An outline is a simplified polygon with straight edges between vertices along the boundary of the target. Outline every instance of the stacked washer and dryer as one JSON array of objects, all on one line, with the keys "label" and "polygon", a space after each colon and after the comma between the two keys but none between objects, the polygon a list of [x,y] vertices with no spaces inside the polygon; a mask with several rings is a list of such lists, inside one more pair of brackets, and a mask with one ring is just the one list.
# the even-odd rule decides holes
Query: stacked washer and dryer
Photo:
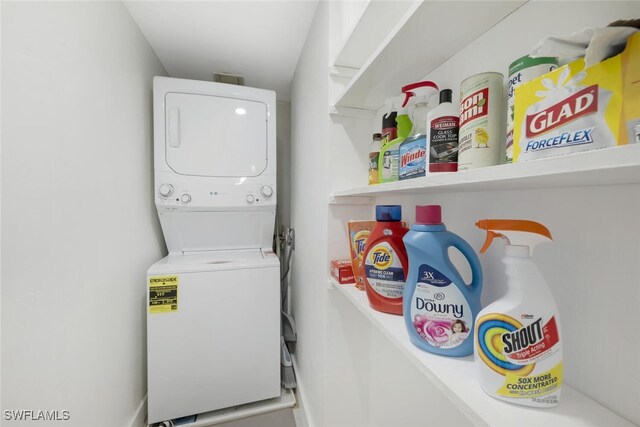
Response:
[{"label": "stacked washer and dryer", "polygon": [[155,202],[169,254],[149,268],[147,277],[148,420],[149,424],[280,396],[280,273],[279,260],[272,250],[276,210],[276,171],[275,92],[226,84],[159,77],[153,81]]}]

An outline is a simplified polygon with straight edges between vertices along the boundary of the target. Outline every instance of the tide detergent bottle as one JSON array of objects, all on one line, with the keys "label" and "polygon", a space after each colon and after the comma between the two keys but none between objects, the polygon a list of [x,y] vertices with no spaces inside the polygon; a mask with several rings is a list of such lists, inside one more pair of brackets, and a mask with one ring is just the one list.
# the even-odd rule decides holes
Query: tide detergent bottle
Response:
[{"label": "tide detergent bottle", "polygon": [[[411,342],[419,348],[437,354],[448,356],[465,356],[473,354],[473,322],[481,307],[482,270],[478,257],[470,245],[459,236],[447,230],[441,219],[441,207],[438,205],[416,206],[416,222],[403,239],[406,247],[409,259],[409,271],[404,292],[404,320]],[[447,250],[451,247],[457,248],[464,256],[470,264],[472,275],[471,283],[467,285],[451,261]]]},{"label": "tide detergent bottle", "polygon": [[402,315],[402,299],[408,263],[406,251],[402,240],[408,230],[401,221],[401,205],[377,205],[376,210],[376,223],[369,237],[364,251],[365,267],[365,290],[371,307],[378,311],[394,314]]},{"label": "tide detergent bottle", "polygon": [[478,227],[487,231],[487,237],[481,253],[489,247],[494,237],[503,237],[506,243],[503,261],[505,265],[508,284],[507,294],[482,310],[476,320],[475,348],[477,353],[476,362],[479,370],[481,386],[486,393],[495,398],[516,404],[540,408],[552,407],[558,404],[561,390],[563,366],[559,315],[554,299],[543,277],[531,259],[531,252],[536,245],[552,239],[549,229],[536,222],[523,220],[499,220],[485,219],[475,223]]}]

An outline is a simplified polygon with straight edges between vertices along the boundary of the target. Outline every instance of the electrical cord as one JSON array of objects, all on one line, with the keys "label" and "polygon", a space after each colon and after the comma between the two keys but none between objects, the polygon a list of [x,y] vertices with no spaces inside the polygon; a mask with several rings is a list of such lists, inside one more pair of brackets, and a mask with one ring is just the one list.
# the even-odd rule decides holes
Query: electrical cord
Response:
[{"label": "electrical cord", "polygon": [[283,305],[287,298],[288,288],[288,281],[287,279],[290,272],[290,265],[293,249],[292,229],[288,228],[283,233],[281,240],[282,251],[281,258],[281,273],[280,277],[281,291],[281,302]]},{"label": "electrical cord", "polygon": [[293,228],[288,228],[283,237],[282,242],[284,247],[283,250],[283,261],[284,273],[281,274],[281,307],[285,307],[287,301],[288,295],[288,281],[286,284],[285,281],[289,275],[290,271],[291,263],[292,256],[295,249],[295,232]]},{"label": "electrical cord", "polygon": [[[284,240],[285,263],[285,271],[281,277],[281,281],[285,280],[288,275],[290,271],[290,266],[291,258],[295,248],[295,232],[293,228],[289,228],[286,233]],[[291,247],[289,251],[287,251],[287,247]]]}]

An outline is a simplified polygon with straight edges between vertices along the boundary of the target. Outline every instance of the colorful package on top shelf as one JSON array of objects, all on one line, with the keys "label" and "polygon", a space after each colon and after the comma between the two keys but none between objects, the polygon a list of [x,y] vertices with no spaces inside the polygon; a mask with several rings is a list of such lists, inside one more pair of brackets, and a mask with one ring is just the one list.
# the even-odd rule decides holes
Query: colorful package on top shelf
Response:
[{"label": "colorful package on top shelf", "polygon": [[587,68],[581,58],[516,88],[514,116],[514,144],[513,161],[517,162],[549,157],[569,153],[608,147],[636,142],[640,139],[640,65],[640,32],[628,37],[626,49],[620,54]]}]

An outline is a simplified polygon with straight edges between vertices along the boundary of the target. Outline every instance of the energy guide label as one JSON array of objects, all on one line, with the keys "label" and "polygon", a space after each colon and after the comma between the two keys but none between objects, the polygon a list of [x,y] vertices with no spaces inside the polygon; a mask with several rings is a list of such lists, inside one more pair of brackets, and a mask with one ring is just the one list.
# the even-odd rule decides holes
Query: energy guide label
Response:
[{"label": "energy guide label", "polygon": [[177,311],[178,307],[178,276],[156,276],[149,278],[149,312],[153,314],[171,312]]}]

